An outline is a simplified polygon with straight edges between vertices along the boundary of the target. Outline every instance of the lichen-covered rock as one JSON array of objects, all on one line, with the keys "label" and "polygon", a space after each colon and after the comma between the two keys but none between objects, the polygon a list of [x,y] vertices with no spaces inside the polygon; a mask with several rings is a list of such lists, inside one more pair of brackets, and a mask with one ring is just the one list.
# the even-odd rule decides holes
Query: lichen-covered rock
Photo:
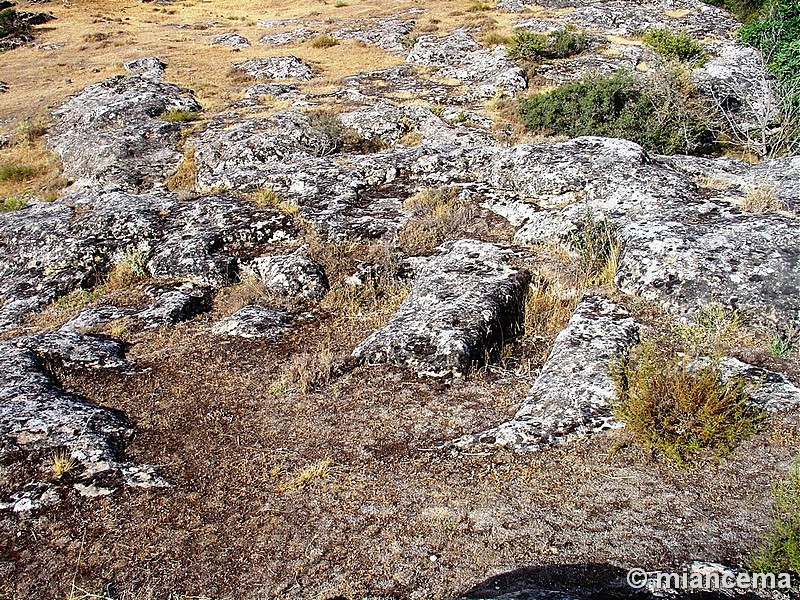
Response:
[{"label": "lichen-covered rock", "polygon": [[528,273],[512,265],[510,251],[499,246],[474,240],[460,240],[443,246],[438,255],[420,261],[411,292],[388,324],[374,332],[354,350],[353,356],[367,365],[386,364],[407,365],[419,374],[438,377],[454,375],[463,376],[474,366],[482,363],[522,330],[524,298],[530,277]]},{"label": "lichen-covered rock", "polygon": [[144,287],[144,291],[154,299],[152,304],[136,314],[137,318],[144,322],[146,328],[153,328],[164,325],[173,325],[179,322],[187,320],[211,308],[211,296],[209,287],[199,286],[192,283],[177,284],[151,284]]},{"label": "lichen-covered rock", "polygon": [[64,174],[81,186],[96,185],[116,185],[132,191],[145,190],[162,181],[176,169],[184,155],[176,149],[183,124],[164,120],[160,117],[169,110],[200,111],[201,107],[190,91],[160,81],[162,71],[157,66],[149,64],[131,68],[143,75],[117,76],[88,87],[53,112],[55,119],[52,133],[48,139],[49,147],[60,156],[64,164]]},{"label": "lichen-covered rock", "polygon": [[92,368],[119,369],[126,368],[130,366],[124,358],[123,349],[118,342],[104,337],[92,336],[62,330],[57,332],[39,334],[23,338],[17,341],[17,346],[33,351],[39,358],[48,363],[71,368]]},{"label": "lichen-covered rock", "polygon": [[445,36],[425,35],[419,38],[406,58],[409,63],[439,67],[437,75],[461,80],[469,86],[466,96],[471,99],[486,99],[501,93],[512,96],[526,88],[527,82],[523,70],[512,62],[507,56],[504,47],[498,47],[492,50],[480,47],[466,29],[458,29]]},{"label": "lichen-covered rock", "polygon": [[[716,197],[713,191],[701,191],[694,181],[669,166],[674,159],[654,159],[632,142],[599,138],[581,138],[546,148],[522,145],[496,155],[490,176],[495,186],[510,189],[545,210],[526,212],[524,202],[498,208],[512,220],[517,209],[524,224],[514,238],[519,243],[559,242],[568,245],[571,233],[579,230],[588,210],[597,219],[607,218],[617,224],[625,249],[620,260],[617,283],[622,291],[655,301],[677,315],[691,316],[703,306],[716,301],[752,312],[758,320],[796,321],[800,314],[800,276],[795,266],[800,258],[800,240],[794,216],[783,214],[755,214],[742,211],[728,198],[729,190]],[[766,186],[782,180],[784,186],[796,176],[796,158],[754,168]]]},{"label": "lichen-covered rock", "polygon": [[724,115],[721,127],[728,129],[732,123],[739,132],[748,132],[760,129],[771,124],[779,114],[779,100],[776,96],[771,78],[765,67],[764,61],[759,52],[753,48],[730,42],[717,42],[710,47],[712,57],[707,63],[693,73],[693,77],[699,89],[713,107]]},{"label": "lichen-covered rock", "polygon": [[266,34],[259,39],[259,42],[266,45],[278,46],[301,42],[308,40],[314,37],[318,34],[317,30],[306,28],[298,28],[292,30]]},{"label": "lichen-covered rock", "polygon": [[800,404],[800,389],[789,380],[785,375],[760,367],[746,363],[731,357],[725,357],[716,362],[722,378],[726,380],[733,378],[741,379],[749,383],[748,390],[752,402],[770,412],[780,412],[798,408]]},{"label": "lichen-covered rock", "polygon": [[69,332],[82,333],[92,328],[114,320],[132,316],[138,312],[135,308],[129,307],[119,307],[111,305],[102,305],[85,309],[60,327],[58,331]]},{"label": "lichen-covered rock", "polygon": [[14,453],[48,450],[66,449],[70,457],[77,462],[76,476],[80,482],[87,483],[97,474],[112,471],[120,472],[124,482],[126,468],[130,475],[146,471],[154,485],[163,484],[151,467],[134,467],[118,460],[118,453],[124,441],[131,433],[131,428],[124,416],[115,411],[98,406],[83,398],[63,392],[46,372],[46,362],[57,359],[61,365],[94,368],[120,366],[116,358],[109,364],[109,348],[115,342],[70,334],[58,335],[0,343],[0,457],[8,457]]},{"label": "lichen-covered rock", "polygon": [[292,99],[301,97],[298,85],[291,84],[260,83],[249,87],[245,90],[244,95],[247,98],[256,98],[262,96],[272,96],[278,99]]},{"label": "lichen-covered rock", "polygon": [[88,287],[96,281],[97,274],[110,269],[118,252],[130,247],[146,248],[148,272],[157,277],[192,280],[218,286],[234,279],[240,266],[239,256],[251,257],[260,248],[280,242],[295,235],[295,226],[289,217],[275,210],[256,211],[246,203],[229,197],[209,196],[180,203],[175,195],[164,191],[135,195],[116,189],[85,189],[52,203],[32,203],[23,210],[0,212],[0,249],[8,259],[0,262],[0,296],[4,301],[0,309],[0,328],[6,329],[21,321],[24,316],[81,286]]},{"label": "lichen-covered rock", "polygon": [[234,51],[242,50],[250,46],[250,43],[247,38],[239,34],[233,33],[225,33],[220,35],[212,36],[211,41],[212,45],[217,45],[229,47]]},{"label": "lichen-covered rock", "polygon": [[399,17],[389,17],[363,20],[356,22],[336,31],[333,37],[345,39],[355,39],[367,44],[373,45],[396,54],[403,54],[406,50],[404,40],[411,32],[416,24],[414,19],[403,19]]},{"label": "lichen-covered rock", "polygon": [[167,65],[156,57],[145,57],[125,62],[123,66],[126,71],[131,74],[140,76],[149,79],[160,81],[165,73]]},{"label": "lichen-covered rock", "polygon": [[615,426],[610,405],[614,397],[614,385],[610,371],[611,363],[638,341],[638,326],[627,310],[602,297],[586,296],[579,304],[565,329],[557,336],[550,353],[535,382],[513,419],[485,432],[460,438],[454,445],[462,448],[476,445],[501,446],[517,450],[533,450]]},{"label": "lichen-covered rock", "polygon": [[254,59],[233,64],[233,68],[243,72],[252,78],[262,80],[286,79],[309,80],[313,75],[313,69],[307,64],[295,56],[282,56],[258,59]]},{"label": "lichen-covered rock", "polygon": [[226,335],[251,339],[255,338],[262,339],[272,342],[277,342],[290,327],[292,322],[292,316],[287,312],[254,305],[242,308],[232,315],[214,325],[212,332],[217,335]]},{"label": "lichen-covered rock", "polygon": [[296,252],[288,255],[257,257],[249,264],[249,268],[256,274],[269,290],[285,297],[320,301],[330,287],[323,269],[320,265]]}]

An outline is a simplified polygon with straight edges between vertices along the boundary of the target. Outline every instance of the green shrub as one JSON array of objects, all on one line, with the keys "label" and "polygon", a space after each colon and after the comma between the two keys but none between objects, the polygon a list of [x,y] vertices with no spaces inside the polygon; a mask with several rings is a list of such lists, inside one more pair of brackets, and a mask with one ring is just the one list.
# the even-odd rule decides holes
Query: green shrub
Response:
[{"label": "green shrub", "polygon": [[770,71],[793,92],[787,100],[800,105],[800,33],[800,0],[774,0],[763,8],[760,18],[742,27],[739,32],[740,40],[762,51],[767,59]]},{"label": "green shrub", "polygon": [[731,379],[723,383],[718,369],[712,366],[691,367],[685,360],[678,359],[671,350],[666,351],[649,342],[642,344],[627,357],[619,360],[611,369],[617,392],[616,416],[625,422],[634,435],[649,447],[659,451],[676,462],[683,463],[700,450],[707,449],[722,454],[731,450],[739,440],[756,431],[765,413],[750,403],[747,387],[741,380]]},{"label": "green shrub", "polygon": [[772,527],[752,561],[750,566],[753,572],[790,573],[800,573],[800,465],[796,459],[792,466],[788,476],[773,486],[773,508]]},{"label": "green shrub", "polygon": [[700,64],[706,61],[707,57],[705,53],[698,43],[686,32],[680,32],[676,34],[666,29],[650,29],[643,35],[643,41],[657,52],[665,57]]},{"label": "green shrub", "polygon": [[29,25],[19,17],[18,13],[13,8],[8,8],[0,11],[0,37],[5,37],[14,35],[28,31]]},{"label": "green shrub", "polygon": [[20,210],[26,206],[27,206],[27,199],[16,196],[12,196],[4,199],[0,202],[0,212],[3,212]]},{"label": "green shrub", "polygon": [[180,109],[169,109],[161,115],[161,119],[168,122],[190,122],[199,120],[201,116],[199,112]]},{"label": "green shrub", "polygon": [[19,165],[11,163],[5,163],[0,165],[0,183],[7,182],[23,182],[31,179],[35,177],[40,173],[41,169],[32,165]]},{"label": "green shrub", "polygon": [[647,87],[658,91],[649,96],[633,76],[621,72],[612,76],[587,78],[579,82],[567,84],[553,90],[520,100],[519,110],[522,122],[532,132],[547,135],[565,135],[571,137],[593,135],[628,139],[640,144],[648,151],[663,154],[705,154],[714,150],[715,138],[699,112],[695,113],[691,107],[689,92],[682,87],[678,78],[671,78],[667,73],[665,80],[648,82]]},{"label": "green shrub", "polygon": [[309,152],[319,157],[329,156],[340,150],[345,145],[346,129],[336,115],[329,110],[322,110],[311,111],[308,115],[309,121],[309,127],[306,131],[304,137],[305,145]]},{"label": "green shrub", "polygon": [[507,55],[513,59],[533,62],[545,59],[563,58],[578,54],[586,48],[585,34],[566,30],[558,30],[543,34],[536,33],[521,29],[516,31],[514,35],[507,45]]},{"label": "green shrub", "polygon": [[316,49],[324,49],[328,48],[333,47],[339,44],[338,40],[332,36],[323,34],[316,37],[311,41],[311,46]]},{"label": "green shrub", "polygon": [[766,3],[766,0],[704,0],[709,4],[726,9],[735,14],[740,21],[747,23],[753,20],[760,12]]}]

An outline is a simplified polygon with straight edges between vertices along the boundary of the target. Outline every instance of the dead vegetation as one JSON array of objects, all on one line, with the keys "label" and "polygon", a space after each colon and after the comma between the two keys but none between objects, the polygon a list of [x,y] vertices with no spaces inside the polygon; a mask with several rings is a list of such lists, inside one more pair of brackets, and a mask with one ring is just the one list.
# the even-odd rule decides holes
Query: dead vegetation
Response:
[{"label": "dead vegetation", "polygon": [[650,447],[682,465],[700,451],[710,451],[719,455],[728,452],[745,437],[754,433],[765,416],[765,412],[750,403],[750,389],[742,380],[732,379],[724,380],[719,370],[713,365],[693,364],[685,358],[678,358],[670,348],[646,342],[618,362],[612,370],[616,386],[617,395],[616,416],[626,423],[626,428]]},{"label": "dead vegetation", "polygon": [[459,198],[457,190],[453,188],[444,188],[440,189],[427,189],[408,198],[404,203],[404,208],[412,214],[411,218],[398,233],[398,242],[403,251],[412,255],[429,254],[444,241],[453,238],[457,233],[465,230],[475,213],[474,207],[468,202]]}]

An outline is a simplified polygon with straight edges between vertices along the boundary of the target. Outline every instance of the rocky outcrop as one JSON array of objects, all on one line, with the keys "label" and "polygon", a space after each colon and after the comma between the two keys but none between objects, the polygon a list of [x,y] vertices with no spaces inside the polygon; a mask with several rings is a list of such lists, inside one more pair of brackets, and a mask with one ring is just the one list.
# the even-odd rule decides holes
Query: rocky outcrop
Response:
[{"label": "rocky outcrop", "polygon": [[423,35],[419,38],[407,57],[408,63],[438,67],[437,75],[457,79],[468,84],[467,98],[472,100],[490,98],[498,94],[504,94],[512,96],[526,88],[527,83],[523,70],[512,62],[507,56],[504,47],[498,47],[493,50],[481,48],[466,29],[458,29],[446,36]]},{"label": "rocky outcrop", "polygon": [[177,146],[184,124],[166,121],[161,117],[170,111],[200,111],[201,107],[190,91],[160,81],[163,68],[157,59],[144,59],[125,66],[136,75],[118,76],[88,87],[53,112],[55,119],[52,133],[48,139],[49,146],[64,161],[64,174],[81,186],[96,185],[116,185],[135,192],[147,190],[174,172],[183,157]]},{"label": "rocky outcrop", "polygon": [[318,264],[302,255],[303,248],[299,251],[289,255],[257,257],[247,267],[256,274],[263,283],[267,289],[281,296],[293,299],[320,301],[329,288],[328,280],[322,267]]},{"label": "rocky outcrop", "polygon": [[454,375],[463,377],[473,366],[482,364],[522,331],[524,298],[530,277],[528,273],[512,265],[510,252],[496,245],[472,240],[461,240],[443,246],[437,256],[420,260],[411,292],[390,322],[370,335],[352,352],[355,358],[366,364],[387,364],[406,365],[419,374],[437,377]]},{"label": "rocky outcrop", "polygon": [[307,28],[298,28],[286,31],[266,34],[259,39],[259,42],[266,45],[278,46],[301,42],[311,39],[317,35],[318,31]]},{"label": "rocky outcrop", "polygon": [[[77,490],[97,490],[95,483],[100,477],[103,486],[113,485],[112,481],[134,485],[165,485],[152,467],[131,465],[121,459],[121,451],[132,430],[124,416],[115,411],[98,406],[83,398],[63,391],[48,373],[52,368],[117,369],[130,367],[122,357],[122,349],[117,343],[106,339],[72,333],[52,333],[0,343],[0,458],[8,457],[21,450],[38,452],[40,456],[50,457],[53,451],[61,450],[74,462],[72,479]],[[36,495],[24,495],[28,500],[19,506],[22,495],[7,506],[18,510],[34,507],[38,501]],[[48,492],[47,486],[39,490],[39,498]]]},{"label": "rocky outcrop", "polygon": [[307,64],[295,56],[283,56],[258,59],[254,59],[233,64],[233,69],[246,73],[249,77],[259,80],[292,79],[301,80],[309,80],[313,75],[313,69]]},{"label": "rocky outcrop", "polygon": [[0,213],[0,248],[10,258],[0,263],[0,295],[4,300],[0,313],[0,328],[8,328],[21,321],[27,313],[34,311],[78,287],[88,287],[97,282],[98,275],[110,269],[118,252],[127,248],[145,248],[147,272],[156,277],[184,279],[217,286],[235,279],[240,267],[240,256],[251,258],[258,248],[278,243],[294,235],[295,227],[289,217],[277,211],[256,211],[241,201],[222,196],[208,196],[185,202],[164,191],[136,195],[117,189],[86,189],[53,203],[33,203],[21,210]]},{"label": "rocky outcrop", "polygon": [[212,45],[217,45],[229,47],[233,51],[241,50],[249,47],[250,43],[246,37],[235,33],[226,33],[214,36],[212,36],[211,41]]},{"label": "rocky outcrop", "polygon": [[403,19],[399,17],[383,18],[362,20],[335,31],[334,36],[337,38],[358,40],[366,44],[373,45],[396,54],[404,54],[406,50],[405,38],[412,32],[416,23],[414,19]]},{"label": "rocky outcrop", "polygon": [[[631,142],[594,138],[582,138],[547,148],[523,146],[498,154],[491,169],[494,184],[507,187],[544,210],[526,211],[526,203],[513,202],[496,210],[522,225],[514,239],[519,243],[533,244],[551,242],[566,244],[571,232],[578,230],[588,211],[597,219],[608,218],[617,225],[625,245],[616,280],[621,290],[657,302],[675,314],[691,316],[704,305],[717,301],[749,311],[762,321],[796,321],[800,314],[799,281],[796,269],[798,241],[794,216],[779,213],[755,214],[741,211],[730,193],[742,197],[746,191],[725,189],[701,191],[695,182],[669,166],[682,163],[682,159],[653,159]],[[753,168],[752,175],[763,175],[761,185],[784,185],[795,176],[797,158]],[[737,168],[750,170],[741,162]]]},{"label": "rocky outcrop", "polygon": [[292,316],[287,312],[254,305],[242,308],[232,315],[220,321],[213,326],[212,332],[217,335],[224,335],[252,339],[256,338],[276,343],[290,327],[292,322]]},{"label": "rocky outcrop", "polygon": [[474,446],[501,446],[516,450],[533,450],[619,425],[614,425],[611,404],[615,396],[614,385],[610,372],[611,363],[638,342],[638,326],[627,310],[602,297],[588,295],[579,304],[565,329],[558,335],[547,359],[530,391],[512,420],[479,434],[467,436],[454,443],[456,447],[464,448]]}]

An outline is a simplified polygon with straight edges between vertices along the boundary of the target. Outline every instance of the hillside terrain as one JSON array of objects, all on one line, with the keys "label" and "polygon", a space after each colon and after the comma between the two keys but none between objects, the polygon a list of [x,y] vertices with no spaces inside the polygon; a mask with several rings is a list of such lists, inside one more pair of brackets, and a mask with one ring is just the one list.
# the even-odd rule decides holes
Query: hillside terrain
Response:
[{"label": "hillside terrain", "polygon": [[[481,598],[521,599],[656,598],[664,591],[628,587],[625,571],[800,571],[800,354],[800,119],[800,19],[796,0],[721,7],[695,0],[404,1],[165,0],[21,0],[0,6],[0,599],[244,599]],[[797,588],[736,597],[796,598]],[[709,589],[703,597],[732,597]]]}]

